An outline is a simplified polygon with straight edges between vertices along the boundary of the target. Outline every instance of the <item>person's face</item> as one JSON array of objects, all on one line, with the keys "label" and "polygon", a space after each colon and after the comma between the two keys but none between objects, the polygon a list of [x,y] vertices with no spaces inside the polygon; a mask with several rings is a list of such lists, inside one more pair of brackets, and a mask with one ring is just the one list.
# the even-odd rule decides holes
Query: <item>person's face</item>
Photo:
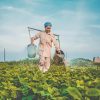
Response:
[{"label": "person's face", "polygon": [[47,26],[46,28],[45,26],[45,31],[48,32],[52,31],[51,30],[51,26]]}]

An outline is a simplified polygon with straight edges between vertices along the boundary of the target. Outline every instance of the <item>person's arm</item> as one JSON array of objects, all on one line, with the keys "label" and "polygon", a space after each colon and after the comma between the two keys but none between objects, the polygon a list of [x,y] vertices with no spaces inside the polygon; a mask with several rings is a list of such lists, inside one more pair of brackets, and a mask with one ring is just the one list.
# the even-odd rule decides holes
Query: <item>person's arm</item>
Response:
[{"label": "person's arm", "polygon": [[55,47],[57,52],[60,53],[60,46],[54,35],[52,37],[52,41]]},{"label": "person's arm", "polygon": [[34,40],[38,39],[40,37],[40,33],[37,33],[35,36],[31,37],[31,42],[33,45],[34,41]]}]

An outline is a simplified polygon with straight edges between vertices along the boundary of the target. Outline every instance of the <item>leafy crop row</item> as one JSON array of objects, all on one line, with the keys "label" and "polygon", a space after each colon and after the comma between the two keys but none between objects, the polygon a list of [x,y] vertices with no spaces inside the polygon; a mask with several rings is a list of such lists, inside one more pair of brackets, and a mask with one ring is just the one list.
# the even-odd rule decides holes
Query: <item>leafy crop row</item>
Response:
[{"label": "leafy crop row", "polygon": [[52,65],[49,70],[48,72],[44,73],[40,72],[37,65],[35,64],[22,64],[14,63],[10,64],[6,63],[0,63],[0,100],[100,100],[100,69],[97,70],[95,67],[72,67],[74,68],[61,66]]}]

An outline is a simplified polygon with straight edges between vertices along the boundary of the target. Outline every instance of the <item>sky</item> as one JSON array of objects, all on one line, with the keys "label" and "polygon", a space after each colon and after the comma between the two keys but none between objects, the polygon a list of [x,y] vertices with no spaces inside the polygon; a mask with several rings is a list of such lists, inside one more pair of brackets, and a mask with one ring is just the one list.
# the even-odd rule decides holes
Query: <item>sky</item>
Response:
[{"label": "sky", "polygon": [[[39,29],[44,29],[44,23],[48,21],[52,23],[53,27],[52,28],[52,32],[56,34],[60,35],[60,40],[61,48],[65,53],[66,54],[68,59],[81,58],[91,59],[94,57],[100,56],[100,0],[0,0],[0,61],[3,61],[3,51],[5,47],[6,53],[6,60],[9,61],[15,60],[19,60],[27,58],[27,46],[30,42],[27,26]],[[34,36],[37,32],[35,31],[31,31],[31,36]],[[36,44],[38,44],[37,41]]]}]

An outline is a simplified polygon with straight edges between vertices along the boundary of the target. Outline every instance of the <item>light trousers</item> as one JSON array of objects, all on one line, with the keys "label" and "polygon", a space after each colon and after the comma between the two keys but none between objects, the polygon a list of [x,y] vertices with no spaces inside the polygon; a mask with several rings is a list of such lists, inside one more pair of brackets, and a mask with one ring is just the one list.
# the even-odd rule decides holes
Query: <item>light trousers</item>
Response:
[{"label": "light trousers", "polygon": [[48,70],[50,67],[50,57],[48,57],[40,56],[39,65],[39,69],[43,72],[49,71]]}]

